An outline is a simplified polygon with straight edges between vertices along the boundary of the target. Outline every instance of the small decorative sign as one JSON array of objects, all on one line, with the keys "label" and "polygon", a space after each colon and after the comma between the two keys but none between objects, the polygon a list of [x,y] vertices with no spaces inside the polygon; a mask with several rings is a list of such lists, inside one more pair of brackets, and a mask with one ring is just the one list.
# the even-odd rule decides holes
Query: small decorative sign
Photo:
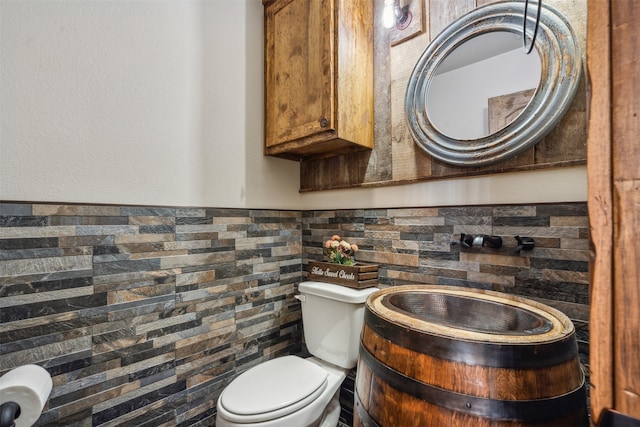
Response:
[{"label": "small decorative sign", "polygon": [[309,276],[309,280],[313,280],[330,283],[338,284],[349,287],[359,289],[377,286],[378,280],[378,265],[374,264],[358,263],[352,266],[340,264],[324,262],[310,261],[308,265]]}]

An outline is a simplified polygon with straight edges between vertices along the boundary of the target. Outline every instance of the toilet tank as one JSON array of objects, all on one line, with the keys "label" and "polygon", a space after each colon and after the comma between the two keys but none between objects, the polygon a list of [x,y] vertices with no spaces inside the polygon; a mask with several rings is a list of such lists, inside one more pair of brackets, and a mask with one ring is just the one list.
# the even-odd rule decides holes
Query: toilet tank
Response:
[{"label": "toilet tank", "polygon": [[379,289],[377,288],[355,289],[334,284],[310,281],[306,281],[299,284],[303,326],[305,341],[308,349],[311,354],[321,359],[338,366],[349,369],[356,366],[361,332],[364,319],[364,304],[368,296]]}]

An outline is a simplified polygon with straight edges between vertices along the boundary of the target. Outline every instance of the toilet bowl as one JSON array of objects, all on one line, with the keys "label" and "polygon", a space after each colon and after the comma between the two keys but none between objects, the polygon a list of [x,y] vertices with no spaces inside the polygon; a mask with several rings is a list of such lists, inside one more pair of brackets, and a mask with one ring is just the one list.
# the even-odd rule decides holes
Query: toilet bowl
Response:
[{"label": "toilet bowl", "polygon": [[313,357],[303,358],[292,355],[272,359],[251,368],[234,379],[222,392],[217,403],[216,427],[336,427],[340,413],[339,390],[348,370],[356,366],[360,334],[364,320],[364,301],[378,288],[354,289],[332,284],[308,281],[299,284],[300,295],[295,296],[301,301],[302,321],[306,346]]},{"label": "toilet bowl", "polygon": [[216,427],[231,427],[240,426],[247,427],[312,426],[333,427],[337,425],[340,411],[338,400],[339,389],[346,376],[347,370],[312,357],[306,359],[295,356],[284,356],[257,365],[239,376],[222,393],[218,401]]}]

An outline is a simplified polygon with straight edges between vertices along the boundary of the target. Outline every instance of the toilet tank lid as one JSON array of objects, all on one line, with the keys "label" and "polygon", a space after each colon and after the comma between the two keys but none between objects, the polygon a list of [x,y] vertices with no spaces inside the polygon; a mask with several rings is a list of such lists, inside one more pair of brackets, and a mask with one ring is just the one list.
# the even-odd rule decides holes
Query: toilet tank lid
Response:
[{"label": "toilet tank lid", "polygon": [[351,288],[335,284],[312,281],[306,281],[300,283],[298,288],[301,294],[307,294],[319,296],[344,302],[357,304],[365,302],[368,296],[379,289],[374,287],[370,288],[358,289]]}]

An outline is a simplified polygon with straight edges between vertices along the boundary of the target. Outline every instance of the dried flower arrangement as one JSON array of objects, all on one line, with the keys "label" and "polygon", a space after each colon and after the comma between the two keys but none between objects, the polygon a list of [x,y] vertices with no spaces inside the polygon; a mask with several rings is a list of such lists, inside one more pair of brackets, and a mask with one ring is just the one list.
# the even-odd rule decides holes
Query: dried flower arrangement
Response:
[{"label": "dried flower arrangement", "polygon": [[324,252],[330,263],[346,265],[352,266],[356,264],[355,254],[358,250],[358,246],[355,244],[351,244],[346,241],[341,239],[339,235],[333,235],[331,239],[326,241],[324,245]]}]

